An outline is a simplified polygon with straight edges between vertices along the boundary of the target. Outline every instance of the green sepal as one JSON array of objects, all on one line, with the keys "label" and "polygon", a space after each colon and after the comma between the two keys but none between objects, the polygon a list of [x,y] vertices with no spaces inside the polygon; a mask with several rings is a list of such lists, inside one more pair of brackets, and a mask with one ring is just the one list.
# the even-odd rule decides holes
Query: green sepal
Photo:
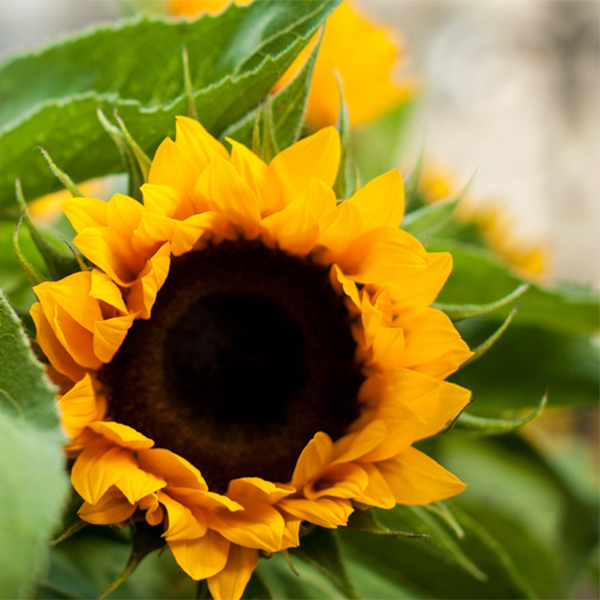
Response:
[{"label": "green sepal", "polygon": [[183,44],[181,53],[182,55],[182,61],[184,81],[184,87],[188,105],[188,116],[198,121],[199,121],[198,113],[195,105],[194,98],[193,86],[189,63],[189,56],[185,44]]},{"label": "green sepal", "polygon": [[453,322],[457,322],[474,317],[482,316],[504,307],[521,298],[530,289],[530,284],[527,282],[522,284],[513,291],[497,301],[481,304],[452,304],[434,303],[433,307],[443,311]]},{"label": "green sepal", "polygon": [[546,404],[547,397],[545,394],[535,410],[525,417],[516,419],[509,419],[491,418],[476,416],[463,412],[455,420],[448,429],[454,431],[471,435],[480,436],[501,435],[509,433],[521,428],[536,419],[542,412]]},{"label": "green sepal", "polygon": [[408,209],[412,205],[415,200],[422,173],[425,151],[425,141],[423,140],[416,163],[411,172],[407,177],[404,184],[405,192],[405,205]]},{"label": "green sepal", "polygon": [[461,365],[461,369],[479,359],[488,351],[493,347],[496,342],[500,339],[511,323],[515,316],[520,306],[520,301],[513,308],[501,325],[486,340],[473,349],[473,355]]},{"label": "green sepal", "polygon": [[297,556],[321,572],[349,599],[355,599],[359,598],[347,571],[344,558],[336,531],[320,527],[316,527],[311,533],[302,539],[301,547],[290,550],[290,554]]},{"label": "green sepal", "polygon": [[347,527],[359,531],[370,533],[377,535],[391,537],[412,538],[431,537],[426,534],[415,532],[395,530],[389,528],[381,523],[377,516],[377,513],[373,510],[359,510],[354,511],[351,515],[348,521]]},{"label": "green sepal", "polygon": [[102,599],[115,590],[130,577],[145,557],[152,552],[165,546],[166,542],[161,535],[161,528],[150,526],[144,521],[136,521],[133,525],[133,536],[131,552],[126,567],[104,592],[98,596],[98,600]]},{"label": "green sepal", "polygon": [[128,180],[129,184],[128,195],[142,203],[143,198],[140,189],[141,186],[144,182],[144,177],[138,162],[130,146],[124,133],[110,122],[104,114],[100,107],[97,111],[98,119],[104,131],[108,134],[115,144],[118,149],[122,159],[123,164],[128,175]]},{"label": "green sepal", "polygon": [[[71,249],[49,232],[39,229],[33,222],[29,216],[20,181],[18,179],[15,185],[17,202],[22,212],[22,219],[30,233],[33,241],[36,247],[44,260],[50,274],[53,279],[57,280],[67,276],[80,270],[78,262]],[[26,271],[29,277],[29,271]]]},{"label": "green sepal", "polygon": [[340,137],[341,145],[341,152],[339,169],[335,183],[333,188],[337,198],[342,200],[348,198],[354,193],[357,185],[357,170],[350,157],[351,148],[349,144],[350,134],[350,124],[347,104],[344,98],[342,81],[339,73],[335,71],[338,85],[340,101],[340,106],[336,126]]},{"label": "green sepal", "polygon": [[270,96],[267,96],[260,110],[260,118],[259,123],[261,127],[260,142],[260,157],[268,164],[280,151],[275,132],[272,103]]},{"label": "green sepal", "polygon": [[82,197],[83,195],[77,186],[70,177],[55,164],[50,155],[44,148],[40,148],[41,151],[51,171],[64,187],[70,192],[73,197]]},{"label": "green sepal", "polygon": [[115,110],[114,116],[124,137],[129,148],[135,159],[141,173],[144,184],[148,181],[151,164],[151,160],[132,137],[124,122],[120,117],[117,110]]},{"label": "green sepal", "polygon": [[20,217],[15,227],[12,240],[13,242],[13,248],[18,261],[32,287],[38,285],[47,279],[39,272],[27,258],[22,251],[19,245],[19,230],[24,216],[24,212]]},{"label": "green sepal", "polygon": [[453,199],[428,205],[406,214],[401,225],[402,229],[409,233],[421,241],[426,240],[429,235],[434,233],[444,226],[453,213],[460,199]]}]

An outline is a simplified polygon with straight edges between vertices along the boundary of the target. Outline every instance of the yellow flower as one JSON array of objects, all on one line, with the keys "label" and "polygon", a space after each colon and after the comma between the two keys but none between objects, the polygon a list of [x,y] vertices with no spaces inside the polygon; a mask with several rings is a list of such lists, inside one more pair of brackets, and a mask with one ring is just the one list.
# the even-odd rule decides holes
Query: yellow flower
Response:
[{"label": "yellow flower", "polygon": [[72,484],[84,500],[79,516],[92,524],[110,524],[138,518],[165,529],[163,535],[181,568],[194,579],[206,579],[214,598],[240,598],[262,551],[275,552],[298,545],[301,521],[332,528],[344,525],[357,504],[387,508],[433,502],[459,493],[465,485],[411,444],[439,430],[468,403],[470,392],[443,380],[472,354],[444,313],[430,307],[452,268],[449,254],[428,253],[417,240],[398,228],[403,214],[403,183],[395,169],[369,182],[349,199],[338,204],[332,188],[339,167],[340,143],[336,130],[328,127],[282,151],[268,165],[244,146],[230,139],[231,154],[196,121],[178,116],[176,140],[166,139],[155,153],[147,185],[142,186],[144,205],[118,193],[107,203],[89,197],[65,201],[63,208],[78,234],[73,242],[95,267],[34,288],[39,301],[31,308],[38,340],[63,388],[60,403],[73,457]]},{"label": "yellow flower", "polygon": [[[62,213],[61,207],[63,202],[72,197],[70,191],[63,190],[58,192],[52,193],[39,198],[29,203],[28,208],[30,216],[34,222],[39,225],[51,225],[59,218]],[[79,185],[80,192],[86,195],[100,195],[104,193],[107,187],[105,182],[100,179],[94,179]]]},{"label": "yellow flower", "polygon": [[[313,73],[306,114],[306,121],[313,129],[336,123],[339,107],[339,89],[335,71],[339,73],[351,123],[355,125],[371,121],[412,98],[419,87],[414,78],[405,76],[398,78],[394,72],[403,64],[406,58],[398,35],[390,30],[376,25],[362,14],[352,3],[346,1],[339,6],[327,20],[325,32]],[[229,0],[171,0],[170,7],[172,14],[193,16],[202,11],[217,13],[229,4]],[[275,91],[290,82],[306,61],[318,37],[313,40],[301,53],[275,86]],[[237,0],[236,4],[248,4],[251,0]]]},{"label": "yellow flower", "polygon": [[[548,270],[547,249],[540,244],[524,242],[521,236],[514,234],[515,229],[514,225],[500,206],[493,204],[483,206],[465,197],[457,207],[455,213],[458,219],[465,223],[473,224],[482,235],[489,248],[504,259],[515,268],[530,276],[536,276],[544,274]],[[430,203],[446,199],[458,189],[453,176],[446,168],[427,166],[423,171],[419,184],[420,192],[424,195],[425,201]]]},{"label": "yellow flower", "polygon": [[[231,0],[170,0],[169,8],[171,13],[174,15],[183,15],[193,17],[204,11],[213,14],[219,13],[230,4]],[[249,4],[252,0],[236,0],[236,4],[241,5]]]}]

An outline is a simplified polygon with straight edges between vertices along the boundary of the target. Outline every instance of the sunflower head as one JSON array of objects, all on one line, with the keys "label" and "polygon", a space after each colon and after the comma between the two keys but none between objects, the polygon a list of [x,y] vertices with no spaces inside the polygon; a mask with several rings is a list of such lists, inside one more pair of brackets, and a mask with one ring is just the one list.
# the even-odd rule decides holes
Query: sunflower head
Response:
[{"label": "sunflower head", "polygon": [[166,139],[157,150],[143,194],[144,204],[117,193],[109,202],[79,197],[62,204],[77,233],[74,242],[92,268],[34,288],[39,300],[31,309],[39,341],[61,390],[62,421],[71,438],[67,451],[75,458],[71,481],[84,501],[79,513],[85,521],[102,525],[140,519],[159,529],[182,569],[195,579],[206,579],[215,598],[239,598],[262,552],[270,553],[298,545],[301,521],[333,529],[344,524],[357,505],[390,508],[397,504],[423,504],[459,493],[465,485],[411,444],[437,432],[467,404],[470,392],[444,381],[471,353],[444,313],[430,307],[451,269],[451,256],[427,252],[419,242],[399,228],[403,213],[403,183],[397,170],[370,181],[349,199],[338,203],[332,188],[339,166],[340,144],[337,132],[329,127],[290,146],[267,164],[241,144],[229,139],[230,151],[194,120],[178,117],[176,140]]}]

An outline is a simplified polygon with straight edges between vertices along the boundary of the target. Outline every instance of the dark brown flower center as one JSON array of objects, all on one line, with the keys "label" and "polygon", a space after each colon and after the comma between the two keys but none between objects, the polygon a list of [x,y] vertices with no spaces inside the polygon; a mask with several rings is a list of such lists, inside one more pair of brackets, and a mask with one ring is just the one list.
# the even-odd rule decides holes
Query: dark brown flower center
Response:
[{"label": "dark brown flower center", "polygon": [[330,285],[328,269],[309,260],[268,248],[258,241],[223,242],[173,259],[168,279],[160,291],[149,320],[136,320],[112,362],[103,366],[98,375],[106,390],[109,404],[108,418],[127,424],[156,441],[156,447],[164,447],[186,458],[200,470],[213,490],[224,492],[231,478],[254,476],[281,482],[289,481],[300,452],[317,431],[324,431],[337,440],[358,415],[357,392],[364,378],[355,359],[356,346],[350,331],[351,318],[343,300]]}]

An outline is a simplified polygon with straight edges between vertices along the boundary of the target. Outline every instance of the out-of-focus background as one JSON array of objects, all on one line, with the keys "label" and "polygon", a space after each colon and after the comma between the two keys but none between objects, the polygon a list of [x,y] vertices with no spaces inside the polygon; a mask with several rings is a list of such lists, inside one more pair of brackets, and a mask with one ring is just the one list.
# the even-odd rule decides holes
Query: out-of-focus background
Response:
[{"label": "out-of-focus background", "polygon": [[[552,279],[600,286],[600,3],[593,0],[362,0],[363,12],[399,31],[410,57],[409,69],[424,82],[423,98],[416,114],[404,156],[409,167],[425,138],[427,158],[455,173],[457,184],[461,186],[477,171],[471,195],[481,203],[492,202],[504,206],[515,227],[515,233],[526,240],[543,242],[550,250],[549,259]],[[0,0],[0,57],[19,49],[35,47],[62,33],[120,16],[125,3],[112,0]]]}]

